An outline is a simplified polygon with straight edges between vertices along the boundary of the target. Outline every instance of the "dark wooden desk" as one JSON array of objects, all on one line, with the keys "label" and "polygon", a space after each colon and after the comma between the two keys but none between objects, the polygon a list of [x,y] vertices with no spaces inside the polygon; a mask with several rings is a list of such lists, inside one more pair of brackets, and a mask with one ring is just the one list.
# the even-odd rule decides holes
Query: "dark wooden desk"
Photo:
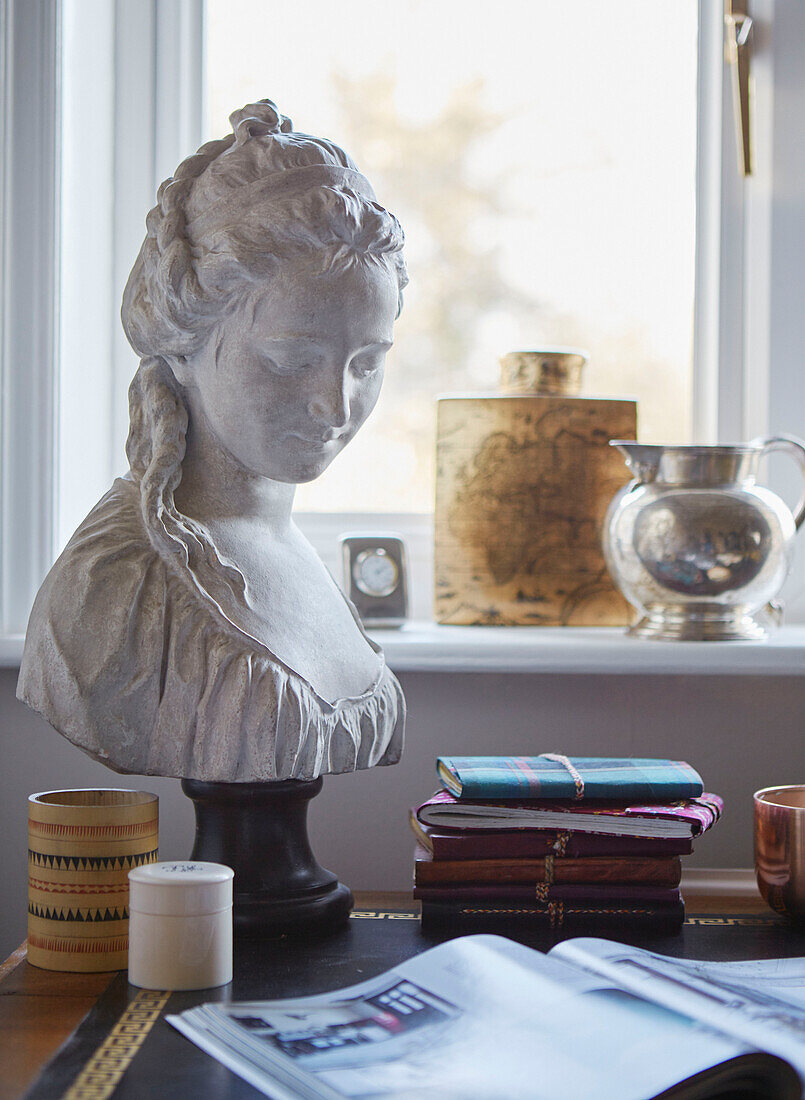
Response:
[{"label": "dark wooden desk", "polygon": [[[32,1092],[35,1097],[63,1095],[62,1084],[67,1083],[86,1065],[134,993],[117,973],[69,974],[40,970],[27,963],[24,944],[0,966],[0,1100],[18,1098],[36,1081],[64,1041],[87,1019],[47,1071],[50,1077]],[[410,894],[358,894],[349,930],[334,939],[308,945],[284,943],[261,973],[258,946],[236,950],[235,999],[291,995],[337,988],[372,976],[439,941],[421,934]],[[743,957],[753,957],[753,944],[757,944],[757,958],[778,955],[805,955],[805,933],[793,931],[765,908],[759,897],[703,896],[686,893],[687,923],[680,937],[634,938],[630,941],[670,954],[730,957],[724,949],[725,938],[736,937],[736,948]],[[197,1072],[214,1078],[220,1070],[228,1079],[219,1083],[218,1095],[236,1098],[259,1095],[208,1058],[186,1044]],[[119,1090],[121,1096],[142,1097],[146,1071],[142,1057],[126,1074]],[[199,1000],[195,994],[173,994],[169,1011],[181,1011]],[[534,936],[533,945],[546,949],[552,941],[548,936]],[[169,1043],[187,1044],[177,1032],[165,1037]],[[78,1094],[99,1097],[111,1094],[100,1089]],[[93,1021],[101,1006],[109,1019]],[[203,999],[216,999],[205,992]]]}]

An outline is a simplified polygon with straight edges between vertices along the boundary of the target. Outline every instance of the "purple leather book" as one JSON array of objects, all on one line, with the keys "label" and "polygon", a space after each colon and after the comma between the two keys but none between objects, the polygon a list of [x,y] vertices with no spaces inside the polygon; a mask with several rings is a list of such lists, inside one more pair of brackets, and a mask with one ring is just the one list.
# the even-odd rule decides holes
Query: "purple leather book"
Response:
[{"label": "purple leather book", "polygon": [[546,830],[534,828],[520,828],[503,830],[485,829],[460,830],[427,825],[420,821],[415,808],[410,810],[409,823],[418,843],[432,854],[434,860],[477,860],[501,858],[541,858],[547,855],[574,858],[601,856],[622,857],[670,857],[690,854],[693,849],[692,838],[661,838],[621,836],[560,830]]}]

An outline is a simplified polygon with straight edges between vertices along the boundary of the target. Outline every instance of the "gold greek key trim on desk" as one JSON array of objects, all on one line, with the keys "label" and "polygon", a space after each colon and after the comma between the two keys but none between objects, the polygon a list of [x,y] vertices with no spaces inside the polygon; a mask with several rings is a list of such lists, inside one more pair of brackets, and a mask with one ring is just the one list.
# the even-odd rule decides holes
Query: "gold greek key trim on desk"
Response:
[{"label": "gold greek key trim on desk", "polygon": [[779,922],[773,913],[767,915],[727,916],[712,916],[708,915],[687,917],[684,922],[684,926],[716,926],[727,927],[731,926],[754,927],[766,926]]},{"label": "gold greek key trim on desk", "polygon": [[135,1055],[158,1019],[170,996],[170,992],[140,990],[128,1006],[103,1042],[85,1065],[72,1085],[64,1095],[64,1100],[106,1100],[111,1096]]},{"label": "gold greek key trim on desk", "polygon": [[355,919],[362,920],[366,919],[385,920],[392,920],[397,919],[418,921],[420,917],[418,910],[408,909],[410,910],[353,910],[350,915],[350,919]]},{"label": "gold greek key trim on desk", "polygon": [[[732,926],[753,927],[761,927],[777,923],[779,919],[771,912],[767,914],[725,916],[709,915],[693,915],[685,918],[684,926],[703,926],[728,927]],[[418,921],[420,918],[418,910],[412,909],[402,910],[380,909],[364,910],[355,910],[350,914],[351,919],[364,920],[409,920]]]}]

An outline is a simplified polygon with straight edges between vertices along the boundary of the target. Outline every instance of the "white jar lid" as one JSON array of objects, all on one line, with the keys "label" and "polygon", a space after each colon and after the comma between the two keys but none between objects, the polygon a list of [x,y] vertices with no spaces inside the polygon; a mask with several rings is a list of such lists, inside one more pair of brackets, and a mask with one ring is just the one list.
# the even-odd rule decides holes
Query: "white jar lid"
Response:
[{"label": "white jar lid", "polygon": [[197,915],[217,912],[232,907],[234,870],[224,865],[210,862],[192,861],[154,863],[138,867],[129,872],[130,899],[129,908],[138,912],[161,915]]}]

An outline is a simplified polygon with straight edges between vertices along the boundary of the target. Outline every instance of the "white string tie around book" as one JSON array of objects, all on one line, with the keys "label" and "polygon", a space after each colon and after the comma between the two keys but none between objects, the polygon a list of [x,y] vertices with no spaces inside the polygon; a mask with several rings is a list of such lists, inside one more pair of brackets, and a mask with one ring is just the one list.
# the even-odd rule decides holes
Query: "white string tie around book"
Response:
[{"label": "white string tie around book", "polygon": [[567,769],[574,782],[576,792],[575,799],[580,801],[584,796],[584,780],[569,758],[564,755],[552,753],[542,753],[539,757],[559,763]]}]

